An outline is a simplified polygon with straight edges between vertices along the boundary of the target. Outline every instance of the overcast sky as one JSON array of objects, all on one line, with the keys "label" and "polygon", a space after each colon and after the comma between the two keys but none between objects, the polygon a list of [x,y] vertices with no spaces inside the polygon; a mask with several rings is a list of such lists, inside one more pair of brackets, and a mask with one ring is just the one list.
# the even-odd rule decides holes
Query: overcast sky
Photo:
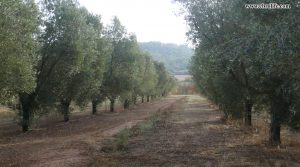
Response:
[{"label": "overcast sky", "polygon": [[182,16],[177,16],[179,9],[178,4],[172,2],[172,0],[79,0],[81,5],[84,6],[91,12],[99,14],[102,16],[102,20],[105,25],[111,22],[112,16],[117,16],[120,20],[123,25],[127,28],[128,32],[135,33],[137,36],[139,42],[156,41],[167,43],[186,44],[186,40],[185,33],[187,28],[184,20]]}]

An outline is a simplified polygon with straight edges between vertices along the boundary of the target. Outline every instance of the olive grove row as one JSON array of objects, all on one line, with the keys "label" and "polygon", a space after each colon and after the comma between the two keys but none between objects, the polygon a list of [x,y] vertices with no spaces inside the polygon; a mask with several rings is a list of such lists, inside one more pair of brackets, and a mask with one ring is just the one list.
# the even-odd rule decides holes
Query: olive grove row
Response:
[{"label": "olive grove row", "polygon": [[61,111],[65,121],[69,121],[70,103],[74,101],[77,105],[84,106],[92,102],[93,114],[97,110],[96,106],[105,100],[111,101],[110,110],[113,111],[116,100],[120,101],[124,104],[124,108],[128,108],[132,104],[136,103],[138,97],[149,100],[151,97],[164,96],[168,93],[174,84],[174,78],[168,74],[163,64],[155,61],[146,53],[139,48],[135,34],[128,33],[117,17],[113,18],[111,25],[104,27],[99,16],[91,13],[74,0],[44,0],[37,3],[33,0],[5,0],[0,2],[0,98],[0,102],[4,104],[15,99],[19,104],[19,109],[23,131],[29,131],[32,119],[36,113],[46,113],[50,111]]}]

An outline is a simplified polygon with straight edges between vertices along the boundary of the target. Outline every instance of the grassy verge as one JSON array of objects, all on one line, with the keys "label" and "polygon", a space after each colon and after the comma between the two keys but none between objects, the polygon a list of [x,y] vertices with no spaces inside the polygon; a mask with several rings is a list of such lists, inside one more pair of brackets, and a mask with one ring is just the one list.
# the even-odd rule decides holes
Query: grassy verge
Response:
[{"label": "grassy verge", "polygon": [[0,119],[7,119],[14,118],[16,116],[16,112],[11,109],[6,107],[0,106]]},{"label": "grassy verge", "polygon": [[157,113],[153,115],[150,118],[143,122],[142,122],[131,128],[126,128],[120,131],[116,136],[115,140],[109,142],[112,144],[112,145],[110,150],[114,152],[126,151],[126,147],[128,143],[130,138],[140,135],[149,131],[155,128],[156,124],[160,121],[162,116],[166,114],[164,113]]},{"label": "grassy verge", "polygon": [[137,124],[131,128],[126,128],[122,130],[111,139],[104,140],[102,143],[101,151],[95,154],[97,154],[89,165],[91,167],[116,167],[120,166],[117,159],[113,159],[114,156],[119,156],[126,155],[130,149],[130,145],[134,143],[136,138],[146,135],[152,135],[152,133],[156,133],[156,129],[161,127],[165,125],[166,118],[169,117],[171,112],[177,112],[182,110],[182,103],[187,99],[181,99],[175,103],[167,106],[160,107],[159,112],[154,114],[146,120]]},{"label": "grassy verge", "polygon": [[[109,155],[118,154],[122,154],[126,153],[127,147],[129,143],[130,139],[146,133],[152,133],[154,129],[155,129],[160,121],[164,120],[168,113],[166,112],[159,112],[157,113],[156,113],[146,120],[136,125],[131,128],[126,128],[122,130],[111,139],[104,141],[103,146],[101,150],[104,153]],[[105,158],[100,161],[97,158],[93,160],[93,162],[88,166],[93,167],[103,167],[101,166],[110,167],[114,167],[119,166],[114,163],[116,162],[111,162],[110,160]]]}]

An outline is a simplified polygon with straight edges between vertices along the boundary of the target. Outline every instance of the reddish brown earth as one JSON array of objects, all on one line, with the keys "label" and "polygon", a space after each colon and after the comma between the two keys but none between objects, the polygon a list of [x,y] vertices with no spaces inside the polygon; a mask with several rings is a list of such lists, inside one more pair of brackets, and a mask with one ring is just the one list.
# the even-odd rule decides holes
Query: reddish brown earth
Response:
[{"label": "reddish brown earth", "polygon": [[[160,121],[156,125],[152,130],[137,136],[131,138],[124,151],[114,152],[99,151],[93,163],[93,166],[128,167],[178,167],[219,166],[254,166],[273,167],[275,166],[300,167],[300,140],[293,134],[289,139],[295,137],[295,141],[287,143],[287,132],[283,130],[283,144],[279,147],[269,147],[266,143],[265,138],[260,136],[260,129],[252,128],[244,128],[236,122],[226,122],[222,121],[222,113],[213,108],[206,100],[198,96],[189,96],[187,100],[181,104],[175,105],[167,115]],[[255,119],[253,126],[259,128]],[[263,142],[259,141],[263,138]]]},{"label": "reddish brown earth", "polygon": [[103,139],[108,138],[119,132],[122,129],[133,126],[139,122],[144,120],[152,115],[157,111],[166,109],[174,103],[183,98],[182,96],[174,96],[148,103],[140,104],[129,111],[113,113],[104,112],[100,113],[95,116],[91,116],[90,113],[82,113],[73,115],[69,123],[64,123],[57,119],[46,120],[32,130],[26,133],[20,132],[19,127],[15,125],[5,123],[0,126],[0,166],[21,166],[19,167],[33,166],[48,167],[87,166],[92,160],[94,152],[100,149]]},{"label": "reddish brown earth", "polygon": [[[225,123],[222,119],[222,113],[216,109],[205,99],[199,96],[188,96],[184,101],[182,96],[173,96],[168,98],[155,101],[151,103],[140,104],[130,111],[111,113],[104,112],[92,117],[89,113],[74,114],[69,123],[63,123],[56,119],[45,120],[30,132],[24,134],[19,131],[17,126],[6,124],[0,125],[0,166],[48,166],[59,167],[78,166],[145,167],[160,167],[227,166],[276,166],[281,167],[300,166],[300,141],[297,133],[292,133],[285,129],[282,132],[282,145],[278,147],[268,147],[267,142],[267,130],[265,125],[260,125],[261,121],[254,119],[254,128],[244,128],[241,123],[233,121]],[[116,134],[122,129],[141,123],[159,110],[164,111],[160,120],[155,124],[154,128],[133,136],[129,140],[123,151],[106,150],[103,148],[109,148],[111,143],[116,140]]]}]

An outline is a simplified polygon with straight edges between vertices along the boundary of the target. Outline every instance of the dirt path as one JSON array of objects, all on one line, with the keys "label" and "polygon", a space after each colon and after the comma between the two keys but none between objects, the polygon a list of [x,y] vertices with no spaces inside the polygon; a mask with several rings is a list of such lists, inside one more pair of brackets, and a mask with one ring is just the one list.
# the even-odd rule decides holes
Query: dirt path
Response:
[{"label": "dirt path", "polygon": [[212,108],[206,100],[198,96],[189,96],[185,104],[181,104],[174,108],[163,121],[160,121],[154,129],[141,135],[131,138],[126,148],[126,152],[118,152],[110,153],[100,152],[94,162],[95,166],[130,167],[176,167],[221,166],[264,166],[269,167],[278,166],[300,166],[300,153],[299,155],[300,144],[296,145],[282,145],[281,148],[272,148],[260,143],[256,143],[250,138],[254,135],[252,130],[247,130],[232,124],[226,123],[221,120],[222,113]]},{"label": "dirt path", "polygon": [[96,116],[92,116],[88,113],[73,116],[69,123],[64,123],[56,121],[50,121],[45,123],[39,127],[25,134],[21,133],[16,126],[11,125],[7,125],[0,127],[0,166],[23,166],[21,167],[32,166],[48,167],[87,166],[91,161],[92,155],[95,150],[99,149],[102,140],[115,134],[124,128],[133,126],[139,122],[144,120],[159,110],[163,110],[184,97],[180,96],[173,96],[165,99],[155,101],[151,103],[140,104],[130,111],[115,113],[101,113]]}]

